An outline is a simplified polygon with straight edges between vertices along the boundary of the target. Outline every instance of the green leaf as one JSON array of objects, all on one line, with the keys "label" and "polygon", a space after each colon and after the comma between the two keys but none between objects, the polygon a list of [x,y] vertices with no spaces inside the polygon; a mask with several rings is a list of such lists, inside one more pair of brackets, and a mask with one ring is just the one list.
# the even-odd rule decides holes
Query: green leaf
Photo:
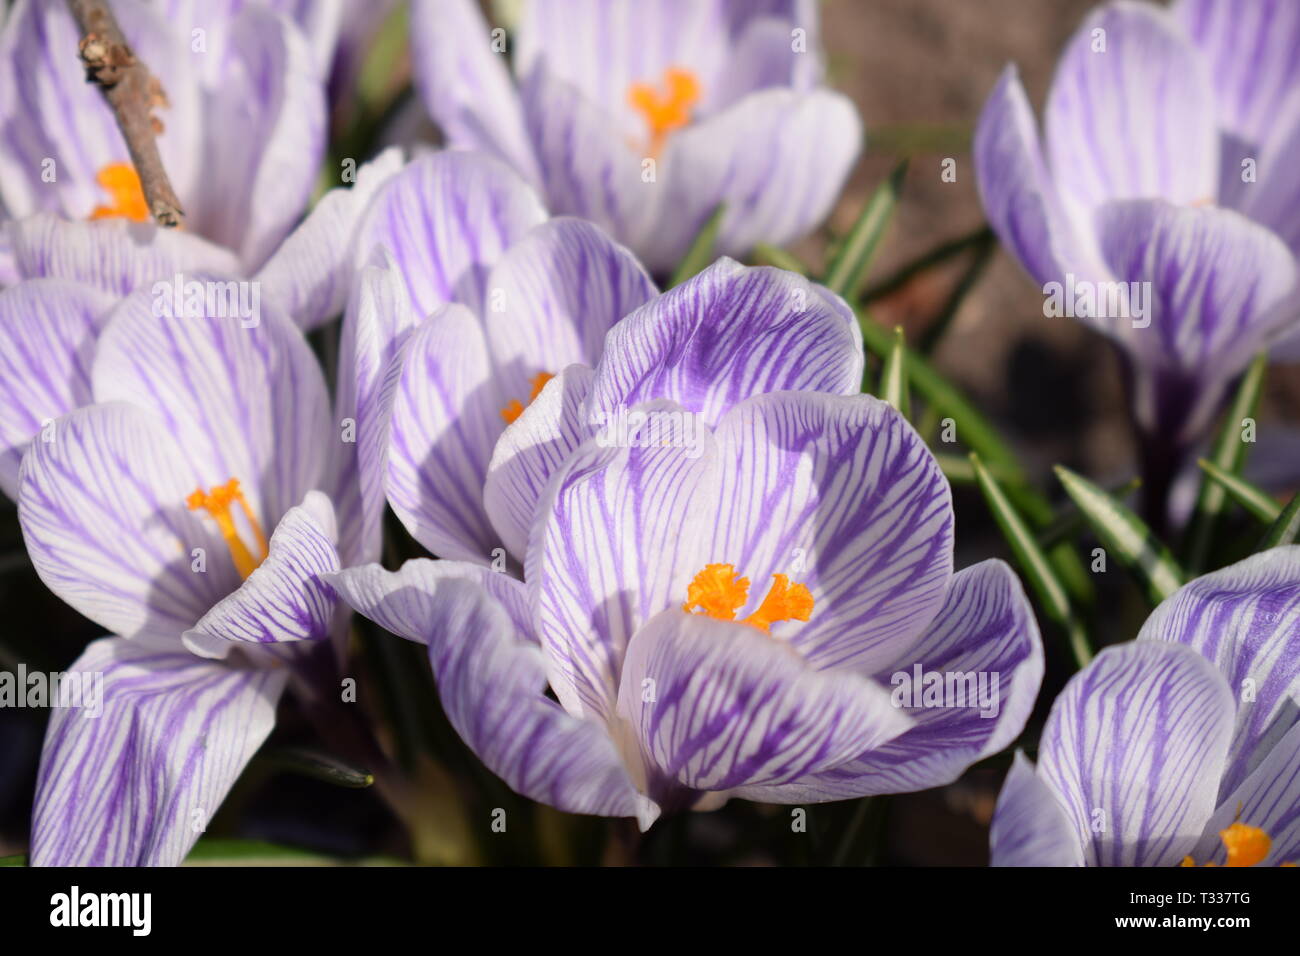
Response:
[{"label": "green leaf", "polygon": [[1261,551],[1295,543],[1300,532],[1300,492],[1292,497],[1291,501],[1283,508],[1279,516],[1261,541],[1257,550]]},{"label": "green leaf", "polygon": [[686,254],[673,273],[669,282],[669,288],[676,286],[698,274],[715,260],[714,249],[718,233],[725,210],[725,204],[719,204],[705,222],[689,247]]},{"label": "green leaf", "polygon": [[1184,583],[1185,575],[1169,550],[1133,511],[1098,486],[1062,466],[1056,466],[1055,471],[1067,493],[1075,503],[1106,549],[1112,553],[1139,578],[1152,602],[1159,603],[1168,597]]},{"label": "green leaf", "polygon": [[[1255,416],[1267,364],[1267,354],[1261,353],[1250,365],[1243,377],[1217,435],[1210,462],[1224,472],[1240,475],[1245,462],[1247,447],[1241,436],[1241,420]],[[1202,480],[1193,514],[1182,542],[1181,550],[1188,569],[1194,573],[1203,570],[1212,545],[1215,528],[1226,503],[1227,490],[1222,483],[1211,479],[1208,475]]]},{"label": "green leaf", "polygon": [[950,326],[966,297],[982,275],[998,246],[991,233],[986,235],[976,244],[974,257],[958,281],[935,319],[921,334],[920,351],[930,355]]},{"label": "green leaf", "polygon": [[760,243],[755,246],[751,256],[752,264],[772,266],[796,273],[807,277],[811,271],[808,266],[792,254],[784,250],[765,243]]},{"label": "green leaf", "polygon": [[264,841],[244,839],[213,839],[205,838],[198,841],[184,861],[187,866],[205,866],[296,865],[341,866],[357,865],[368,866],[384,866],[405,865],[403,861],[394,858],[374,857],[357,860],[344,860],[293,847],[284,846]]},{"label": "green leaf", "polygon": [[876,247],[894,211],[908,164],[904,159],[876,190],[869,199],[830,265],[822,283],[833,291],[852,302],[867,273]]},{"label": "green leaf", "polygon": [[0,867],[24,867],[28,865],[27,855],[23,854],[19,854],[5,857],[0,857]]},{"label": "green leaf", "polygon": [[894,340],[893,345],[883,365],[878,393],[879,397],[891,405],[902,414],[904,418],[910,418],[907,360],[906,356],[907,348],[903,328],[899,326],[894,329]]},{"label": "green leaf", "polygon": [[1072,654],[1080,668],[1086,666],[1092,655],[1082,623],[1074,612],[1067,591],[1026,523],[977,454],[972,453],[970,459],[981,491],[1021,570],[1046,613],[1066,630]]},{"label": "green leaf", "polygon": [[[1052,521],[1037,533],[1037,539],[1041,547],[1048,548],[1074,537],[1084,524],[1084,518],[1076,505],[1071,500]],[[1112,489],[1107,493],[1120,500],[1124,500],[1141,487],[1141,477],[1134,477],[1127,482]]]},{"label": "green leaf", "polygon": [[920,274],[943,263],[969,248],[977,247],[986,242],[994,241],[994,235],[989,227],[983,226],[973,232],[942,243],[905,264],[878,282],[869,285],[859,298],[860,304],[866,304],[895,292]]},{"label": "green leaf", "polygon": [[350,765],[334,755],[305,748],[293,747],[270,751],[259,757],[259,761],[271,765],[277,769],[296,773],[346,788],[363,789],[374,784],[374,776],[367,770]]},{"label": "green leaf", "polygon": [[1198,460],[1198,466],[1235,501],[1263,523],[1270,524],[1276,521],[1282,510],[1281,506],[1268,494],[1238,475],[1227,471],[1210,461],[1202,458]]}]

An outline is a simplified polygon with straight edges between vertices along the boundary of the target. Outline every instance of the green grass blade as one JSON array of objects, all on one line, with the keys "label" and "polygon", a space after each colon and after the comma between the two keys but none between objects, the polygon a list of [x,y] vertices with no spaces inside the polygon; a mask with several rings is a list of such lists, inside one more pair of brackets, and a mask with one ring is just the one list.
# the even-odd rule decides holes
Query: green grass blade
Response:
[{"label": "green grass blade", "polygon": [[719,204],[702,226],[688,249],[686,254],[673,273],[669,282],[669,288],[676,286],[696,275],[713,262],[715,258],[714,251],[717,237],[725,210],[725,204]]},{"label": "green grass blade", "polygon": [[1263,538],[1257,550],[1263,551],[1271,548],[1294,544],[1300,534],[1300,493],[1293,495],[1291,500],[1282,510],[1279,516]]},{"label": "green grass blade", "polygon": [[903,160],[871,196],[830,265],[822,284],[850,301],[854,299],[867,273],[876,248],[893,214],[909,162]]},{"label": "green grass blade", "polygon": [[1247,510],[1252,515],[1265,524],[1271,524],[1276,521],[1282,510],[1281,506],[1268,494],[1240,476],[1225,470],[1211,461],[1198,458],[1198,465],[1212,481],[1220,485],[1230,498]]},{"label": "green grass blade", "polygon": [[895,328],[893,345],[883,365],[878,393],[879,397],[890,404],[906,418],[910,419],[910,409],[907,362],[907,347],[903,329],[899,326]]}]

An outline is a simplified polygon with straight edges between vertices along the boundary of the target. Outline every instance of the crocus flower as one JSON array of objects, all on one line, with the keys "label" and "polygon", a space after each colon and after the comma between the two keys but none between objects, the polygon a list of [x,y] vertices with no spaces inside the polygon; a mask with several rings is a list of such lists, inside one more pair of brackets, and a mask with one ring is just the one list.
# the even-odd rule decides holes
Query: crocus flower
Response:
[{"label": "crocus flower", "polygon": [[[320,576],[339,567],[333,509],[319,490],[335,437],[322,373],[300,333],[279,310],[264,305],[258,323],[172,311],[172,300],[143,289],[126,298],[98,329],[101,292],[40,279],[2,294],[26,296],[0,324],[17,348],[5,356],[17,373],[7,377],[3,418],[42,422],[25,451],[17,478],[19,519],[32,563],[46,586],[112,635],[92,643],[69,671],[103,678],[102,714],[91,720],[82,708],[53,711],[43,752],[33,818],[31,858],[34,864],[174,864],[180,862],[274,722],[275,705],[288,679],[313,656],[307,651],[328,636],[337,599]],[[81,407],[50,420],[45,409],[66,401]]]},{"label": "crocus flower", "polygon": [[[184,229],[162,229],[152,222],[123,138],[100,90],[87,82],[78,54],[79,32],[64,3],[18,1],[0,34],[0,207],[7,215],[0,244],[0,280],[51,277],[89,283],[120,297],[138,286],[185,271],[250,277],[276,252],[306,209],[323,152],[325,127],[323,84],[306,39],[290,19],[261,5],[233,3],[228,9],[205,9],[200,21],[132,0],[112,5],[129,43],[159,81],[167,99],[153,110],[163,129],[157,140],[166,171],[187,215]],[[329,282],[319,274],[346,250],[351,218],[338,230],[338,208],[324,212],[288,254],[295,262],[279,261],[266,275],[268,297],[281,299],[303,326],[321,321],[314,311],[300,318],[296,310],[309,293],[277,286],[301,271],[307,253],[317,262],[316,273],[302,283],[314,288]]]},{"label": "crocus flower", "polygon": [[1300,181],[1291,158],[1300,142],[1300,99],[1296,99],[1296,48],[1300,41],[1300,6],[1288,3],[1239,4],[1228,0],[1183,0],[1169,10],[1123,1],[1098,8],[1079,28],[1060,59],[1047,101],[1042,140],[1014,66],[1007,67],[983,110],[973,144],[980,191],[990,222],[1008,249],[1057,304],[1113,339],[1126,357],[1136,418],[1149,443],[1183,450],[1202,435],[1232,381],[1254,354],[1295,327],[1296,252],[1300,251]]},{"label": "crocus flower", "polygon": [[1019,754],[999,798],[992,825],[992,862],[996,865],[1274,865],[1300,862],[1300,571],[1300,547],[1290,546],[1264,552],[1187,584],[1155,609],[1134,642],[1108,648],[1071,680],[1053,706],[1039,746],[1037,768]]},{"label": "crocus flower", "polygon": [[592,220],[635,251],[654,273],[668,273],[718,204],[727,204],[716,245],[720,252],[739,256],[759,241],[781,244],[800,237],[828,213],[861,146],[861,125],[849,100],[822,87],[816,4],[802,0],[655,0],[529,1],[514,36],[513,79],[508,71],[503,36],[491,34],[473,0],[413,0],[411,34],[416,83],[427,109],[453,146],[489,151],[503,159],[540,190],[550,211]]},{"label": "crocus flower", "polygon": [[[566,457],[549,481],[529,538],[524,582],[467,562],[416,560],[391,573],[371,564],[330,578],[352,606],[395,633],[426,644],[450,721],[479,756],[517,792],[566,811],[638,818],[645,828],[663,811],[714,808],[732,796],[773,803],[804,803],[926,788],[954,780],[969,764],[1013,740],[1032,706],[1042,673],[1041,642],[1023,591],[1007,565],[993,560],[952,575],[952,508],[946,481],[918,435],[888,405],[868,396],[786,391],[745,397],[714,416],[661,399],[633,406],[632,412],[680,424],[697,416],[699,442],[682,442],[679,430],[654,441],[628,440],[608,425]],[[1000,674],[1000,707],[980,718],[978,705],[926,707],[921,700],[894,699],[890,689],[915,673]],[[713,398],[727,394],[780,358],[759,344],[747,354],[735,342],[730,356],[754,360],[719,368]],[[670,373],[690,380],[715,343],[704,344]],[[626,363],[630,357],[607,350],[603,365]]]}]

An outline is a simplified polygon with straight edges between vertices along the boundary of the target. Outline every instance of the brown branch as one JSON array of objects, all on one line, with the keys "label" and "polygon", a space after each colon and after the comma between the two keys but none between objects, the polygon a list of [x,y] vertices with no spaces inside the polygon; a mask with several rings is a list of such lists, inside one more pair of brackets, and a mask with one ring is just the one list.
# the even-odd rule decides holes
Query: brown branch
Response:
[{"label": "brown branch", "polygon": [[98,85],[112,109],[140,181],[147,207],[160,225],[168,228],[184,225],[184,212],[167,176],[155,139],[162,130],[162,124],[152,113],[153,107],[166,104],[166,97],[158,81],[130,49],[106,0],[68,0],[69,7],[83,35],[79,45],[79,53],[86,70],[87,81]]}]

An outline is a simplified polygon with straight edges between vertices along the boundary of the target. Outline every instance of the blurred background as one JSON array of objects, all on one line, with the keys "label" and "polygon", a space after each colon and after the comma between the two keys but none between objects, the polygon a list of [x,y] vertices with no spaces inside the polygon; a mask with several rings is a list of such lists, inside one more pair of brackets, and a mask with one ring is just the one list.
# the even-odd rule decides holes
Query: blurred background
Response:
[{"label": "blurred background", "polygon": [[[968,145],[984,99],[1007,62],[1016,62],[1035,108],[1041,109],[1059,50],[1093,4],[1082,0],[823,0],[822,13],[830,83],[854,99],[866,127],[867,148],[826,228],[790,250],[817,268],[831,243],[850,228],[872,193],[904,157],[910,161],[896,213],[875,258],[867,285],[872,313],[886,328],[896,325],[991,418],[1023,460],[1035,483],[1058,506],[1064,498],[1049,469],[1060,462],[1112,488],[1135,474],[1134,448],[1116,358],[1103,340],[1069,318],[1044,319],[1039,290],[985,232]],[[377,714],[392,727],[411,726],[418,746],[403,757],[431,790],[450,789],[456,800],[431,799],[432,833],[416,839],[455,842],[464,862],[535,863],[821,864],[980,865],[987,861],[987,826],[1009,755],[991,759],[948,788],[916,794],[807,807],[806,833],[792,827],[791,809],[733,802],[720,811],[665,820],[642,838],[630,822],[571,817],[519,800],[483,769],[442,719],[419,648],[364,630],[359,643],[364,685],[388,703]],[[212,862],[304,862],[409,858],[413,844],[370,791],[342,789],[285,769],[275,755],[310,739],[290,711],[201,842]],[[98,632],[48,592],[27,564],[11,502],[0,502],[0,668],[60,669]],[[381,31],[358,83],[363,114],[335,116],[340,141],[402,141],[435,136],[410,92],[400,5]],[[23,852],[45,713],[0,708],[0,856]],[[1268,374],[1248,475],[1278,493],[1300,463],[1300,442],[1292,428],[1300,402],[1300,376],[1275,366]],[[1098,644],[1133,638],[1147,610],[1134,585],[1117,570],[1094,576],[1098,593],[1091,623]],[[1010,557],[978,491],[960,483],[954,489],[958,523],[958,568],[990,556]],[[1049,667],[1037,711],[1020,743],[1031,753],[1048,704],[1072,671],[1061,634],[1044,624]],[[491,835],[481,819],[495,807],[508,809],[509,832]],[[929,255],[939,263],[912,276],[906,267]],[[956,182],[943,182],[941,163],[956,160]],[[434,768],[420,754],[427,748],[442,764]]]}]

